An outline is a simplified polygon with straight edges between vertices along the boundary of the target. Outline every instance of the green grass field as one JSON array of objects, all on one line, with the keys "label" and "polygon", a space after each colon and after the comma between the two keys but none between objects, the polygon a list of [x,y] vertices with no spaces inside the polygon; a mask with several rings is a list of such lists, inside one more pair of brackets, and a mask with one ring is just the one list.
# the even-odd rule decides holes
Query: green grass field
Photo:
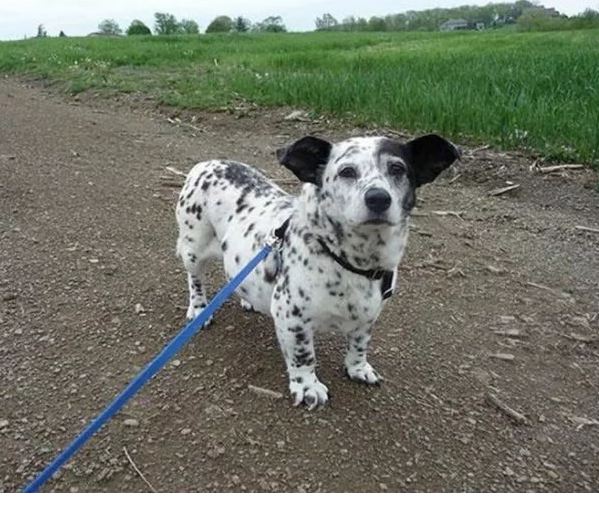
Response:
[{"label": "green grass field", "polygon": [[213,108],[245,99],[267,106],[289,105],[346,117],[359,122],[418,132],[436,131],[459,141],[490,143],[498,147],[530,150],[553,159],[579,161],[599,166],[599,30],[534,33],[495,32],[471,33],[335,33],[215,35],[165,37],[36,39],[0,43],[0,72],[42,77],[64,85],[73,94],[90,88],[122,92],[140,91],[165,104],[188,108]]}]

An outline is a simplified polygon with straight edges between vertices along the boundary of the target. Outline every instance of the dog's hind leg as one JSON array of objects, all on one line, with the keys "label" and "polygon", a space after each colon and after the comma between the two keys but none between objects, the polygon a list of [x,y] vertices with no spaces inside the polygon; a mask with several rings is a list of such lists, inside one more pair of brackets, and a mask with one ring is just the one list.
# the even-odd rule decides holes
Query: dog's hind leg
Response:
[{"label": "dog's hind leg", "polygon": [[243,310],[244,310],[247,312],[255,312],[255,310],[251,303],[248,301],[242,298],[240,300],[240,304]]},{"label": "dog's hind leg", "polygon": [[[207,300],[204,285],[204,270],[207,260],[217,255],[220,251],[214,232],[208,223],[200,223],[195,225],[192,236],[188,233],[181,233],[178,242],[177,251],[182,260],[187,272],[189,293],[189,303],[187,313],[187,319],[192,320],[207,306]],[[205,325],[206,327],[211,321],[210,318]]]}]

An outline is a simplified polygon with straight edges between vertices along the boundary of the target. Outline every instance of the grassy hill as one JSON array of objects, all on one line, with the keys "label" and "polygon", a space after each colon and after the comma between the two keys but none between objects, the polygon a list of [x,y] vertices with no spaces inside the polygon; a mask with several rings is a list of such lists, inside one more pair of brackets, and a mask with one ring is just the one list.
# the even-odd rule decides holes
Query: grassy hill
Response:
[{"label": "grassy hill", "polygon": [[72,94],[91,88],[127,93],[137,90],[171,106],[207,108],[222,106],[244,98],[266,106],[289,105],[352,118],[358,121],[415,131],[437,131],[458,140],[492,143],[500,147],[531,150],[552,158],[599,164],[599,30],[519,33],[505,31],[446,33],[345,33],[255,34],[110,38],[50,38],[0,43],[0,71],[43,77],[64,84]]}]

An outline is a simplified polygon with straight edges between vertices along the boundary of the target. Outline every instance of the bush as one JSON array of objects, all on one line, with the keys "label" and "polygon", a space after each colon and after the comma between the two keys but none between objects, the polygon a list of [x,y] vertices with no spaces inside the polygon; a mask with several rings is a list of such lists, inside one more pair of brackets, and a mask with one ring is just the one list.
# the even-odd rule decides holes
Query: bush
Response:
[{"label": "bush", "polygon": [[149,27],[139,20],[133,20],[127,29],[126,33],[128,36],[139,35],[151,35],[151,31]]},{"label": "bush", "polygon": [[197,23],[195,21],[187,19],[182,19],[180,23],[179,23],[181,31],[186,34],[199,34],[199,27]]},{"label": "bush", "polygon": [[206,33],[228,32],[232,31],[234,26],[233,21],[230,17],[226,16],[218,16],[210,23],[206,29]]}]

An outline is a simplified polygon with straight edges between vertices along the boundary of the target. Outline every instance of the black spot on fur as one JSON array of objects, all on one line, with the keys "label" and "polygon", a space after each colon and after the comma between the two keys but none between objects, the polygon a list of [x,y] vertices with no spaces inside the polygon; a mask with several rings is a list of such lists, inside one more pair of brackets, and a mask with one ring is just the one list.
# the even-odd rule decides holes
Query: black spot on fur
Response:
[{"label": "black spot on fur", "polygon": [[276,279],[276,271],[274,272],[268,271],[270,270],[265,269],[264,272],[264,278],[265,282],[270,284],[274,282]]},{"label": "black spot on fur", "polygon": [[251,223],[245,231],[243,236],[246,237],[254,230],[255,224],[253,223]]}]

